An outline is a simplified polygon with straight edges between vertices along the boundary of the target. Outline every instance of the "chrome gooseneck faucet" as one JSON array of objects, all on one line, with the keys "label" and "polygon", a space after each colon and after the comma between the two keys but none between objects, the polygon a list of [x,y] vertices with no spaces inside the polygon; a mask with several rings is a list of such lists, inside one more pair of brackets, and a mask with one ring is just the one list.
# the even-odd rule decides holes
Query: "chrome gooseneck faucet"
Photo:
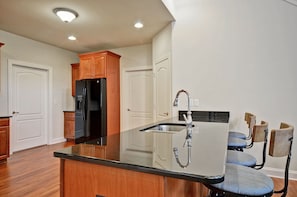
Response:
[{"label": "chrome gooseneck faucet", "polygon": [[178,98],[180,94],[181,93],[185,93],[187,96],[188,102],[188,106],[187,117],[185,114],[183,115],[186,125],[186,131],[187,129],[185,141],[183,145],[184,148],[187,143],[188,153],[188,157],[187,162],[186,164],[182,164],[179,159],[178,150],[177,146],[173,148],[174,155],[176,160],[180,167],[185,168],[191,163],[191,156],[192,138],[192,113],[190,109],[190,97],[188,92],[184,90],[181,90],[177,92],[173,105],[174,106],[178,106]]}]

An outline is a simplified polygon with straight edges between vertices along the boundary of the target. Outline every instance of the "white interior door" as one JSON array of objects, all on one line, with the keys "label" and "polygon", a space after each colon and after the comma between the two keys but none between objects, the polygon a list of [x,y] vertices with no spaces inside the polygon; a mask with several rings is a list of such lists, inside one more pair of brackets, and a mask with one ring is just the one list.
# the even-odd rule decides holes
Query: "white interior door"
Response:
[{"label": "white interior door", "polygon": [[42,145],[47,144],[47,121],[48,85],[48,71],[43,69],[33,68],[29,65],[13,64],[13,62],[10,66],[10,87],[10,109],[13,116],[12,121],[12,138],[11,143],[12,152],[26,149]]},{"label": "white interior door", "polygon": [[125,74],[126,81],[125,84],[125,107],[126,117],[124,129],[128,129],[133,128],[153,122],[153,76],[152,69],[146,69],[144,70],[138,70],[126,71]]},{"label": "white interior door", "polygon": [[167,119],[172,116],[171,115],[171,107],[172,103],[171,96],[171,69],[169,57],[166,57],[161,59],[155,63],[155,85],[156,91],[155,89],[156,98],[155,96],[156,102],[156,120],[160,121],[161,120]]},{"label": "white interior door", "polygon": [[[123,129],[125,130],[148,124],[153,122],[153,73],[151,68],[147,69],[138,69],[136,70],[128,70],[124,72],[124,101],[124,123]],[[144,155],[148,156],[149,154],[151,157],[153,142],[153,136],[150,134],[144,135],[140,133],[131,133],[125,144],[124,150],[129,151],[125,153],[128,154],[133,155],[133,157],[141,157]]]}]

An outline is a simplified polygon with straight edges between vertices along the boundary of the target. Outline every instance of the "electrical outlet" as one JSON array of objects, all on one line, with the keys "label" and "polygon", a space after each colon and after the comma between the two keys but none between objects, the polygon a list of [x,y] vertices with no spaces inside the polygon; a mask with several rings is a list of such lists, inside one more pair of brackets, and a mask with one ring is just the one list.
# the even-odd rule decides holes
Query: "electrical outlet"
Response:
[{"label": "electrical outlet", "polygon": [[198,107],[199,105],[199,99],[197,99],[191,98],[190,101],[190,106],[194,107]]}]

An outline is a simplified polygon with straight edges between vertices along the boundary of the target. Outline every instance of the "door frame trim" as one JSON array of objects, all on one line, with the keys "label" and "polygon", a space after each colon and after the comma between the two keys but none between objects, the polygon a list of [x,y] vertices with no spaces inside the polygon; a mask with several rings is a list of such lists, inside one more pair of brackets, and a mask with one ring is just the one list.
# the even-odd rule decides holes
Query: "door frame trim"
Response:
[{"label": "door frame trim", "polygon": [[[11,83],[12,85],[12,70],[14,65],[19,66],[25,67],[33,69],[38,69],[43,70],[47,72],[47,73],[48,95],[45,114],[46,116],[45,120],[46,128],[45,139],[46,137],[46,144],[49,144],[50,140],[51,139],[52,139],[52,128],[52,103],[53,81],[53,71],[52,67],[45,65],[37,64],[29,62],[12,59],[8,59],[8,107],[9,113],[12,117],[13,116],[12,111],[12,98],[13,100],[12,95],[13,95],[12,90]],[[14,149],[14,146],[12,142],[14,138],[13,134],[11,138],[10,136],[10,154],[12,154]],[[10,125],[11,131],[10,133],[13,133],[14,129],[13,125]]]}]

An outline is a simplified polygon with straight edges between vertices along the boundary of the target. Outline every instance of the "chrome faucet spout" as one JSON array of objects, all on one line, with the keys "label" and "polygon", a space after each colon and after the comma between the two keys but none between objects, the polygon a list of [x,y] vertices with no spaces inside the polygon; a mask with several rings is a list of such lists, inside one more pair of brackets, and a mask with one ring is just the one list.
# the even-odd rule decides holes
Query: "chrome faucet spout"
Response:
[{"label": "chrome faucet spout", "polygon": [[178,106],[178,98],[180,94],[180,93],[184,93],[187,95],[188,103],[188,107],[187,116],[183,115],[186,125],[187,133],[186,131],[186,136],[184,144],[184,146],[187,145],[188,149],[188,159],[186,164],[182,164],[179,159],[178,154],[178,148],[176,147],[173,148],[174,155],[178,164],[181,166],[179,167],[185,168],[190,164],[191,160],[191,156],[192,138],[192,118],[191,114],[192,114],[190,107],[190,97],[188,92],[182,89],[178,91],[174,100],[173,106]]},{"label": "chrome faucet spout", "polygon": [[185,93],[187,95],[188,103],[188,111],[190,111],[190,98],[189,93],[185,90],[181,89],[183,90],[179,90],[176,95],[173,105],[174,106],[178,106],[178,98],[181,93]]}]

